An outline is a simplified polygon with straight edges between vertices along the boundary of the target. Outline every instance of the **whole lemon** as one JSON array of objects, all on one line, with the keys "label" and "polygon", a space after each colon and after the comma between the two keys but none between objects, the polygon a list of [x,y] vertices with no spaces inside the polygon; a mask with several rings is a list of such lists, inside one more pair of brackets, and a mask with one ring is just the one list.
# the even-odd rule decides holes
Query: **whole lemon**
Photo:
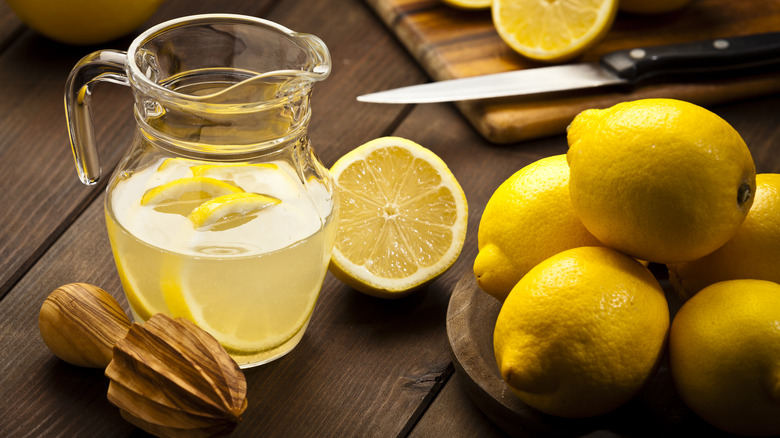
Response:
[{"label": "whole lemon", "polygon": [[692,0],[619,0],[619,11],[624,12],[638,14],[658,14],[670,12],[683,8],[692,2]]},{"label": "whole lemon", "polygon": [[742,435],[768,436],[780,434],[780,284],[763,280],[740,279],[724,281],[708,286],[685,303],[676,314],[670,331],[669,348],[669,360],[670,372],[681,399],[704,420],[717,427],[729,432]]},{"label": "whole lemon", "polygon": [[568,129],[570,179],[569,186],[573,208],[585,227],[604,244],[639,259],[660,263],[674,263],[695,260],[717,249],[733,236],[745,218],[753,202],[755,190],[755,166],[747,146],[735,129],[717,115],[697,105],[675,99],[643,99],[618,104],[605,110],[591,109],[578,114]]},{"label": "whole lemon", "polygon": [[745,278],[767,280],[780,283],[780,174],[757,174],[756,179],[756,192],[754,202],[745,220],[734,236],[717,250],[695,261],[668,265],[670,282],[682,299],[687,299],[706,286],[720,281]]},{"label": "whole lemon", "polygon": [[21,21],[34,30],[54,40],[68,44],[87,45],[107,42],[130,33],[150,17],[164,0],[5,0]]},{"label": "whole lemon", "polygon": [[490,198],[482,215],[478,232],[478,253],[473,268],[479,288],[502,302],[514,286],[530,269],[543,260],[563,250],[581,246],[596,246],[601,244],[582,224],[575,214],[571,204],[568,185],[569,172],[565,154],[539,159],[522,168],[501,184]]},{"label": "whole lemon", "polygon": [[500,373],[508,385],[524,403],[544,413],[571,418],[596,416],[612,411],[633,398],[654,375],[663,354],[669,325],[669,311],[663,290],[648,269],[637,261],[614,250],[603,247],[580,247],[561,252],[540,263],[518,282],[505,300],[496,322],[494,334],[494,351]]}]

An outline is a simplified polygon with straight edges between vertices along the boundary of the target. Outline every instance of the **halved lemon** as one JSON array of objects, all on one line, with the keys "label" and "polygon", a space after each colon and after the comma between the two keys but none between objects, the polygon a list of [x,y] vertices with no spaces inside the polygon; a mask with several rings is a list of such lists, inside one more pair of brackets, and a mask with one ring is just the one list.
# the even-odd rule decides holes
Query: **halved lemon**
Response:
[{"label": "halved lemon", "polygon": [[479,9],[489,9],[493,1],[494,0],[441,0],[447,5],[462,9],[468,9],[472,10]]},{"label": "halved lemon", "polygon": [[393,298],[404,296],[423,286],[445,272],[459,256],[465,239],[467,223],[467,202],[463,190],[445,163],[431,151],[409,140],[397,137],[384,137],[369,142],[347,153],[332,166],[331,171],[339,190],[339,214],[338,233],[329,268],[336,277],[361,292],[378,297]]},{"label": "halved lemon", "polygon": [[608,33],[614,21],[618,8],[618,0],[494,0],[492,7],[493,22],[499,35],[513,50],[531,59],[548,62],[562,62],[576,57],[594,45]]},{"label": "halved lemon", "polygon": [[280,200],[271,196],[254,193],[238,192],[216,197],[203,203],[192,211],[188,216],[196,229],[200,229],[219,225],[221,229],[231,228],[252,219],[255,213],[269,206],[280,204]]}]

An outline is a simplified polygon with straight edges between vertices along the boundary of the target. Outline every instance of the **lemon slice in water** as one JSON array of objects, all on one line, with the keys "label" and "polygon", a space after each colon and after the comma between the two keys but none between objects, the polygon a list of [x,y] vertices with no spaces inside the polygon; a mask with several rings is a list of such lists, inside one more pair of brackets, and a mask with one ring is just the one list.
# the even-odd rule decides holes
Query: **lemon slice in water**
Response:
[{"label": "lemon slice in water", "polygon": [[145,192],[141,200],[141,206],[152,206],[160,212],[187,215],[197,206],[210,199],[227,194],[244,192],[241,188],[233,184],[215,179],[204,177],[190,177],[177,179],[153,188]]},{"label": "lemon slice in water", "polygon": [[266,195],[251,193],[241,192],[219,196],[203,203],[192,211],[188,216],[196,229],[200,229],[218,225],[222,228],[232,228],[252,219],[254,214],[267,207],[281,203],[279,199]]},{"label": "lemon slice in water", "polygon": [[264,163],[242,164],[235,163],[237,164],[204,164],[193,166],[190,168],[194,176],[210,177],[217,178],[230,178],[245,172],[253,172],[262,169],[270,169],[275,170],[279,167],[273,163]]},{"label": "lemon slice in water", "polygon": [[177,166],[188,165],[193,167],[198,164],[204,161],[180,157],[175,157],[173,158],[167,158],[161,162],[157,169],[158,172]]},{"label": "lemon slice in water", "polygon": [[[314,309],[318,295],[318,290],[290,292],[279,285],[267,285],[262,283],[262,272],[252,276],[258,280],[252,284],[246,282],[247,269],[252,269],[254,261],[239,258],[234,262],[221,265],[222,269],[219,276],[212,275],[204,260],[189,262],[181,266],[170,265],[166,268],[170,274],[161,284],[166,303],[172,315],[189,319],[216,338],[230,353],[247,356],[274,349],[282,345],[299,334],[306,325]],[[297,291],[296,287],[290,287],[289,291]],[[213,293],[221,290],[225,293]],[[295,263],[295,259],[288,262]]]}]

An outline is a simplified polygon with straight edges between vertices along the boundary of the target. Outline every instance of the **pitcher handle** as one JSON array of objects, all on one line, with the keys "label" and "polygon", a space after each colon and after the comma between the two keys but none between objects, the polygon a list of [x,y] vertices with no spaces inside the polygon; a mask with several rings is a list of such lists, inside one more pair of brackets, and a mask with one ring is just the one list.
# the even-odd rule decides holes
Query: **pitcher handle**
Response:
[{"label": "pitcher handle", "polygon": [[90,100],[93,86],[102,81],[129,86],[129,81],[125,71],[127,60],[127,52],[114,50],[102,50],[91,53],[80,60],[72,70],[66,82],[65,95],[65,104],[66,118],[71,146],[80,180],[87,185],[93,185],[97,183],[101,173],[90,108]]}]

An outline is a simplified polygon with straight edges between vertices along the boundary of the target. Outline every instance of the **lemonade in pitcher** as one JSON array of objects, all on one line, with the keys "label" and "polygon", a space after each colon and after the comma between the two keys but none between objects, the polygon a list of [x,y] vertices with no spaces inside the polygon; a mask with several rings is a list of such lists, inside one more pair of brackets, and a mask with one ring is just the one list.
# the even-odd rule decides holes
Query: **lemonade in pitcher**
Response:
[{"label": "lemonade in pitcher", "polygon": [[336,232],[337,194],[332,178],[311,147],[307,130],[311,115],[310,96],[313,84],[328,77],[331,59],[323,42],[315,36],[297,33],[261,18],[224,14],[209,14],[176,19],[153,27],[134,40],[127,53],[105,49],[86,56],[73,70],[66,86],[66,111],[74,156],[82,183],[93,184],[101,177],[89,111],[90,87],[99,80],[129,85],[134,93],[137,128],[129,149],[107,185],[105,211],[108,232],[118,272],[135,320],[141,322],[158,313],[189,319],[216,338],[242,368],[269,362],[290,351],[301,339],[311,318],[328,266]]},{"label": "lemonade in pitcher", "polygon": [[239,363],[261,363],[291,349],[299,341],[310,318],[328,265],[335,232],[331,195],[321,183],[308,181],[310,197],[302,197],[303,187],[292,167],[287,162],[268,162],[257,164],[207,164],[180,158],[164,158],[126,177],[120,175],[106,204],[108,231],[121,280],[136,320],[144,320],[159,312],[190,319],[215,337]]}]

